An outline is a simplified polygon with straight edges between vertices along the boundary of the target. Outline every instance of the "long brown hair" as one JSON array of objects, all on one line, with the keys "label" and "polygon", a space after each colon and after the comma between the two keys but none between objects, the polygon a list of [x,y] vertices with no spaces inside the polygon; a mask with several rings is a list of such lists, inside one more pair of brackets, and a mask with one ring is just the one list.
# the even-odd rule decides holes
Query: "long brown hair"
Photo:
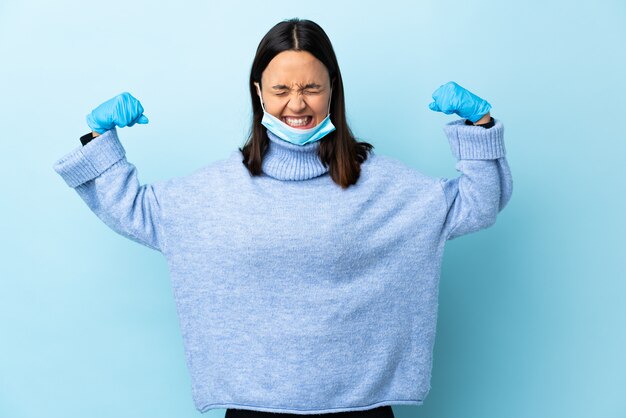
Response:
[{"label": "long brown hair", "polygon": [[319,25],[309,20],[295,18],[275,24],[259,43],[251,69],[249,83],[253,114],[252,124],[247,142],[240,150],[244,157],[242,162],[253,176],[262,174],[262,159],[269,146],[269,140],[265,128],[261,123],[263,113],[254,83],[261,83],[262,73],[274,57],[281,52],[289,50],[298,51],[308,51],[325,65],[329,73],[332,87],[331,108],[331,120],[336,129],[320,140],[318,155],[324,166],[329,168],[329,173],[333,181],[345,189],[356,183],[360,175],[360,166],[368,157],[373,145],[366,142],[360,142],[356,140],[347,123],[342,79],[336,56],[329,38]]}]

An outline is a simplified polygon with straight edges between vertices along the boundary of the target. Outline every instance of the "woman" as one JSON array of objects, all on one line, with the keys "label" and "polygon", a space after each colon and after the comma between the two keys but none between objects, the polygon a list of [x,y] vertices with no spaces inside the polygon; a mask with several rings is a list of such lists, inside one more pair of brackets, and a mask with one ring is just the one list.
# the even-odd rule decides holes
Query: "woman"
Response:
[{"label": "woman", "polygon": [[437,312],[438,283],[445,241],[492,225],[511,195],[512,181],[505,155],[502,123],[490,117],[490,104],[451,81],[435,91],[430,109],[463,117],[444,126],[461,175],[453,179],[428,177],[393,158],[375,154],[370,144],[356,141],[346,121],[342,78],[330,40],[315,22],[295,19],[278,23],[261,39],[249,76],[253,119],[247,144],[227,157],[183,177],[140,186],[135,166],[127,161],[115,128],[148,122],[140,103],[127,92],[100,105],[86,119],[93,132],[82,138],[84,145],[58,160],[54,168],[104,222],[121,235],[162,252],[168,261],[195,405],[200,412],[226,407],[228,417],[322,414],[337,417],[394,417],[390,404],[421,405],[429,391]]}]

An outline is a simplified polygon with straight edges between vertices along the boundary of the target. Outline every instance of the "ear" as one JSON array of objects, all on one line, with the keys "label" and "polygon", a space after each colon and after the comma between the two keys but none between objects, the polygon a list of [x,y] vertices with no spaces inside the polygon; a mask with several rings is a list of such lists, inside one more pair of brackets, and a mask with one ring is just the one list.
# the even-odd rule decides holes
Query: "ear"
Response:
[{"label": "ear", "polygon": [[260,86],[261,85],[257,82],[253,82],[253,83],[255,86],[256,87],[258,96],[262,98]]}]

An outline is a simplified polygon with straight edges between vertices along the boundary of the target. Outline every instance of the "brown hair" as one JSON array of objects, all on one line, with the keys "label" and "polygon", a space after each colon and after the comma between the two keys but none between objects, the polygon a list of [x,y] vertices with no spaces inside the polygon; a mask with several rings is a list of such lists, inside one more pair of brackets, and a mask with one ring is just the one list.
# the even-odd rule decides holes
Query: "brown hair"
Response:
[{"label": "brown hair", "polygon": [[329,168],[329,173],[333,181],[345,189],[356,183],[360,175],[360,166],[368,157],[373,145],[366,142],[358,142],[347,125],[342,77],[330,39],[319,25],[311,21],[295,18],[275,24],[259,43],[251,69],[249,83],[253,114],[252,123],[247,142],[240,150],[244,157],[242,162],[253,176],[262,174],[262,159],[269,146],[269,140],[265,128],[261,123],[263,113],[254,83],[258,82],[261,86],[261,75],[271,60],[279,53],[288,50],[309,52],[324,64],[328,70],[332,86],[331,109],[331,120],[336,129],[321,139],[318,151],[318,155],[324,166]]}]

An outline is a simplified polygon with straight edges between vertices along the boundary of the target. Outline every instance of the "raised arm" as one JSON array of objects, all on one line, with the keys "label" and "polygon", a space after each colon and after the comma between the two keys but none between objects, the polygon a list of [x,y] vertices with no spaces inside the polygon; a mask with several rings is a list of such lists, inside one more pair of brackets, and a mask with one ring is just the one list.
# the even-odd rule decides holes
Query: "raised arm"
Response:
[{"label": "raised arm", "polygon": [[490,103],[467,90],[454,82],[449,82],[436,89],[432,96],[434,101],[428,106],[431,110],[450,114],[454,113],[466,119],[449,123],[444,127],[453,155],[457,158],[456,169],[462,174],[454,179],[441,178],[440,182],[447,204],[447,213],[442,232],[448,240],[490,226],[495,223],[498,212],[502,210],[510,199],[512,192],[512,179],[510,170],[505,157],[504,128],[501,122],[492,118],[490,113],[491,107]]},{"label": "raised arm", "polygon": [[162,183],[140,185],[135,166],[127,161],[124,150],[118,138],[116,127],[132,126],[136,123],[143,124],[148,123],[148,119],[143,114],[143,108],[137,99],[125,92],[101,104],[87,116],[87,123],[93,130],[92,134],[81,137],[82,146],[65,155],[54,164],[54,170],[61,175],[68,185],[74,189],[96,215],[113,230],[132,240],[162,252],[165,244],[160,219],[159,195]]}]

